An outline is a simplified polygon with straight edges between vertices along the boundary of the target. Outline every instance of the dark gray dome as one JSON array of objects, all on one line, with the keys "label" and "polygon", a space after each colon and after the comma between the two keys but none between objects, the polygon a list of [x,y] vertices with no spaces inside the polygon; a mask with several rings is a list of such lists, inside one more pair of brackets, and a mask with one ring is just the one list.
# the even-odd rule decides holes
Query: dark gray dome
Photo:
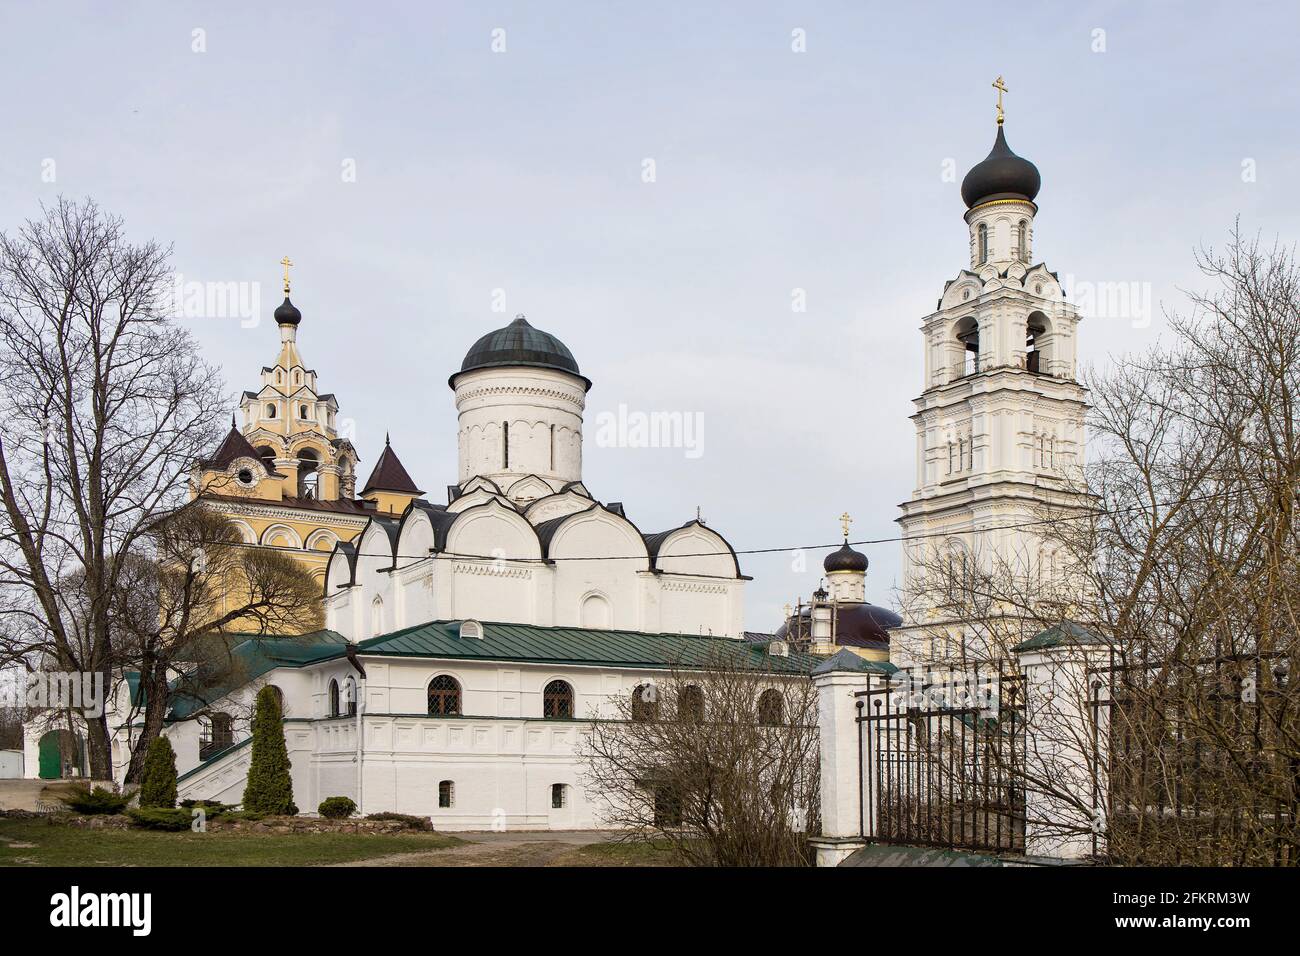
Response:
[{"label": "dark gray dome", "polygon": [[482,336],[468,351],[458,374],[484,368],[517,366],[547,368],[566,372],[581,378],[590,388],[590,381],[581,375],[578,364],[569,349],[555,336],[531,326],[521,313],[507,326]]},{"label": "dark gray dome", "polygon": [[298,325],[302,318],[301,313],[291,302],[287,294],[284,301],[274,312],[274,317],[278,325]]},{"label": "dark gray dome", "polygon": [[826,573],[850,571],[855,572],[866,572],[868,565],[868,560],[865,555],[851,548],[846,542],[840,549],[831,553],[825,558],[823,566]]},{"label": "dark gray dome", "polygon": [[961,196],[969,209],[985,201],[1001,198],[1014,198],[1034,200],[1041,187],[1040,173],[1033,163],[1013,153],[1006,142],[1003,127],[999,125],[994,146],[988,156],[968,172],[961,185]]},{"label": "dark gray dome", "polygon": [[[839,603],[836,607],[835,640],[838,645],[877,648],[888,647],[890,631],[903,625],[902,617],[890,609],[868,603],[854,604]],[[804,606],[797,622],[793,614],[777,630],[774,636],[779,640],[790,640],[792,629],[805,638],[811,634],[811,607]]]}]

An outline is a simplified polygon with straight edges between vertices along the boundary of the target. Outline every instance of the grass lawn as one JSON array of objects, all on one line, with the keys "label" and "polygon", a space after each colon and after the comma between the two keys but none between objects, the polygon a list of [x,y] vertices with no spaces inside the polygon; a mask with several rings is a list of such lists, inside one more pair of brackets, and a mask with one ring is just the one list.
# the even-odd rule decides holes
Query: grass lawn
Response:
[{"label": "grass lawn", "polygon": [[459,845],[462,841],[446,835],[427,833],[388,835],[345,833],[268,834],[225,832],[204,833],[133,830],[82,829],[33,821],[0,820],[0,866],[307,866],[355,861],[393,854],[436,850]]},{"label": "grass lawn", "polygon": [[599,843],[583,846],[578,851],[580,865],[597,866],[683,866],[688,864],[667,841],[657,840],[652,842],[615,842]]}]

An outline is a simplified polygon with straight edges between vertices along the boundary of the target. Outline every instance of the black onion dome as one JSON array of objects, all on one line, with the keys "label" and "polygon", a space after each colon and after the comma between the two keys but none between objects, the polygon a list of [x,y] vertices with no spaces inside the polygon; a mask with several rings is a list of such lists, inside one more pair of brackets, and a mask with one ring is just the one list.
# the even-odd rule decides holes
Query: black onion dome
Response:
[{"label": "black onion dome", "polygon": [[547,368],[570,373],[582,379],[590,388],[590,381],[581,375],[578,364],[568,347],[552,334],[534,328],[521,313],[505,327],[482,336],[468,351],[458,374],[477,369],[514,366]]},{"label": "black onion dome", "polygon": [[1041,188],[1041,178],[1037,167],[1031,162],[1013,153],[1007,144],[1003,128],[999,125],[994,146],[988,156],[969,171],[962,182],[961,195],[968,208],[993,199],[1006,198],[1033,200]]},{"label": "black onion dome", "polygon": [[826,557],[823,565],[825,572],[830,573],[850,571],[854,572],[865,573],[868,566],[868,560],[865,555],[853,549],[846,542],[841,548]]},{"label": "black onion dome", "polygon": [[297,326],[300,322],[302,317],[300,312],[291,302],[287,294],[284,301],[274,312],[274,317],[278,325],[292,325]]}]

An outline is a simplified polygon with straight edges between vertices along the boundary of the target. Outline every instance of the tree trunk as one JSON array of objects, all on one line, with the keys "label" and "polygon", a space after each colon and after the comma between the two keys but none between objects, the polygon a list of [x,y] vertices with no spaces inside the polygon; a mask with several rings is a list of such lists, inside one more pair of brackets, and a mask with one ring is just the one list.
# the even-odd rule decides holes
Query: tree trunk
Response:
[{"label": "tree trunk", "polygon": [[141,675],[141,685],[145,698],[144,726],[134,744],[126,776],[126,783],[139,783],[143,770],[148,747],[162,732],[168,697],[166,665],[155,660],[150,662]]},{"label": "tree trunk", "polygon": [[87,751],[89,766],[89,773],[92,780],[113,780],[111,744],[107,712],[96,718],[83,717],[86,726],[87,738]]}]

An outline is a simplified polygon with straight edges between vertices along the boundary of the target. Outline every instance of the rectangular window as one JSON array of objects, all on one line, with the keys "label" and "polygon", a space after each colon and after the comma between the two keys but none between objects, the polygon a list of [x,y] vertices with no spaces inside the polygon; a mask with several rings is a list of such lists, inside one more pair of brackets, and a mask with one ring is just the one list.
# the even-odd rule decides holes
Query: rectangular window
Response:
[{"label": "rectangular window", "polygon": [[567,802],[567,785],[560,783],[551,785],[552,797],[551,804],[553,809],[559,809],[565,807]]},{"label": "rectangular window", "polygon": [[503,440],[503,463],[502,467],[508,469],[509,467],[509,422],[502,422]]},{"label": "rectangular window", "polygon": [[454,782],[447,780],[439,782],[438,791],[438,804],[439,808],[452,808],[454,800]]}]

